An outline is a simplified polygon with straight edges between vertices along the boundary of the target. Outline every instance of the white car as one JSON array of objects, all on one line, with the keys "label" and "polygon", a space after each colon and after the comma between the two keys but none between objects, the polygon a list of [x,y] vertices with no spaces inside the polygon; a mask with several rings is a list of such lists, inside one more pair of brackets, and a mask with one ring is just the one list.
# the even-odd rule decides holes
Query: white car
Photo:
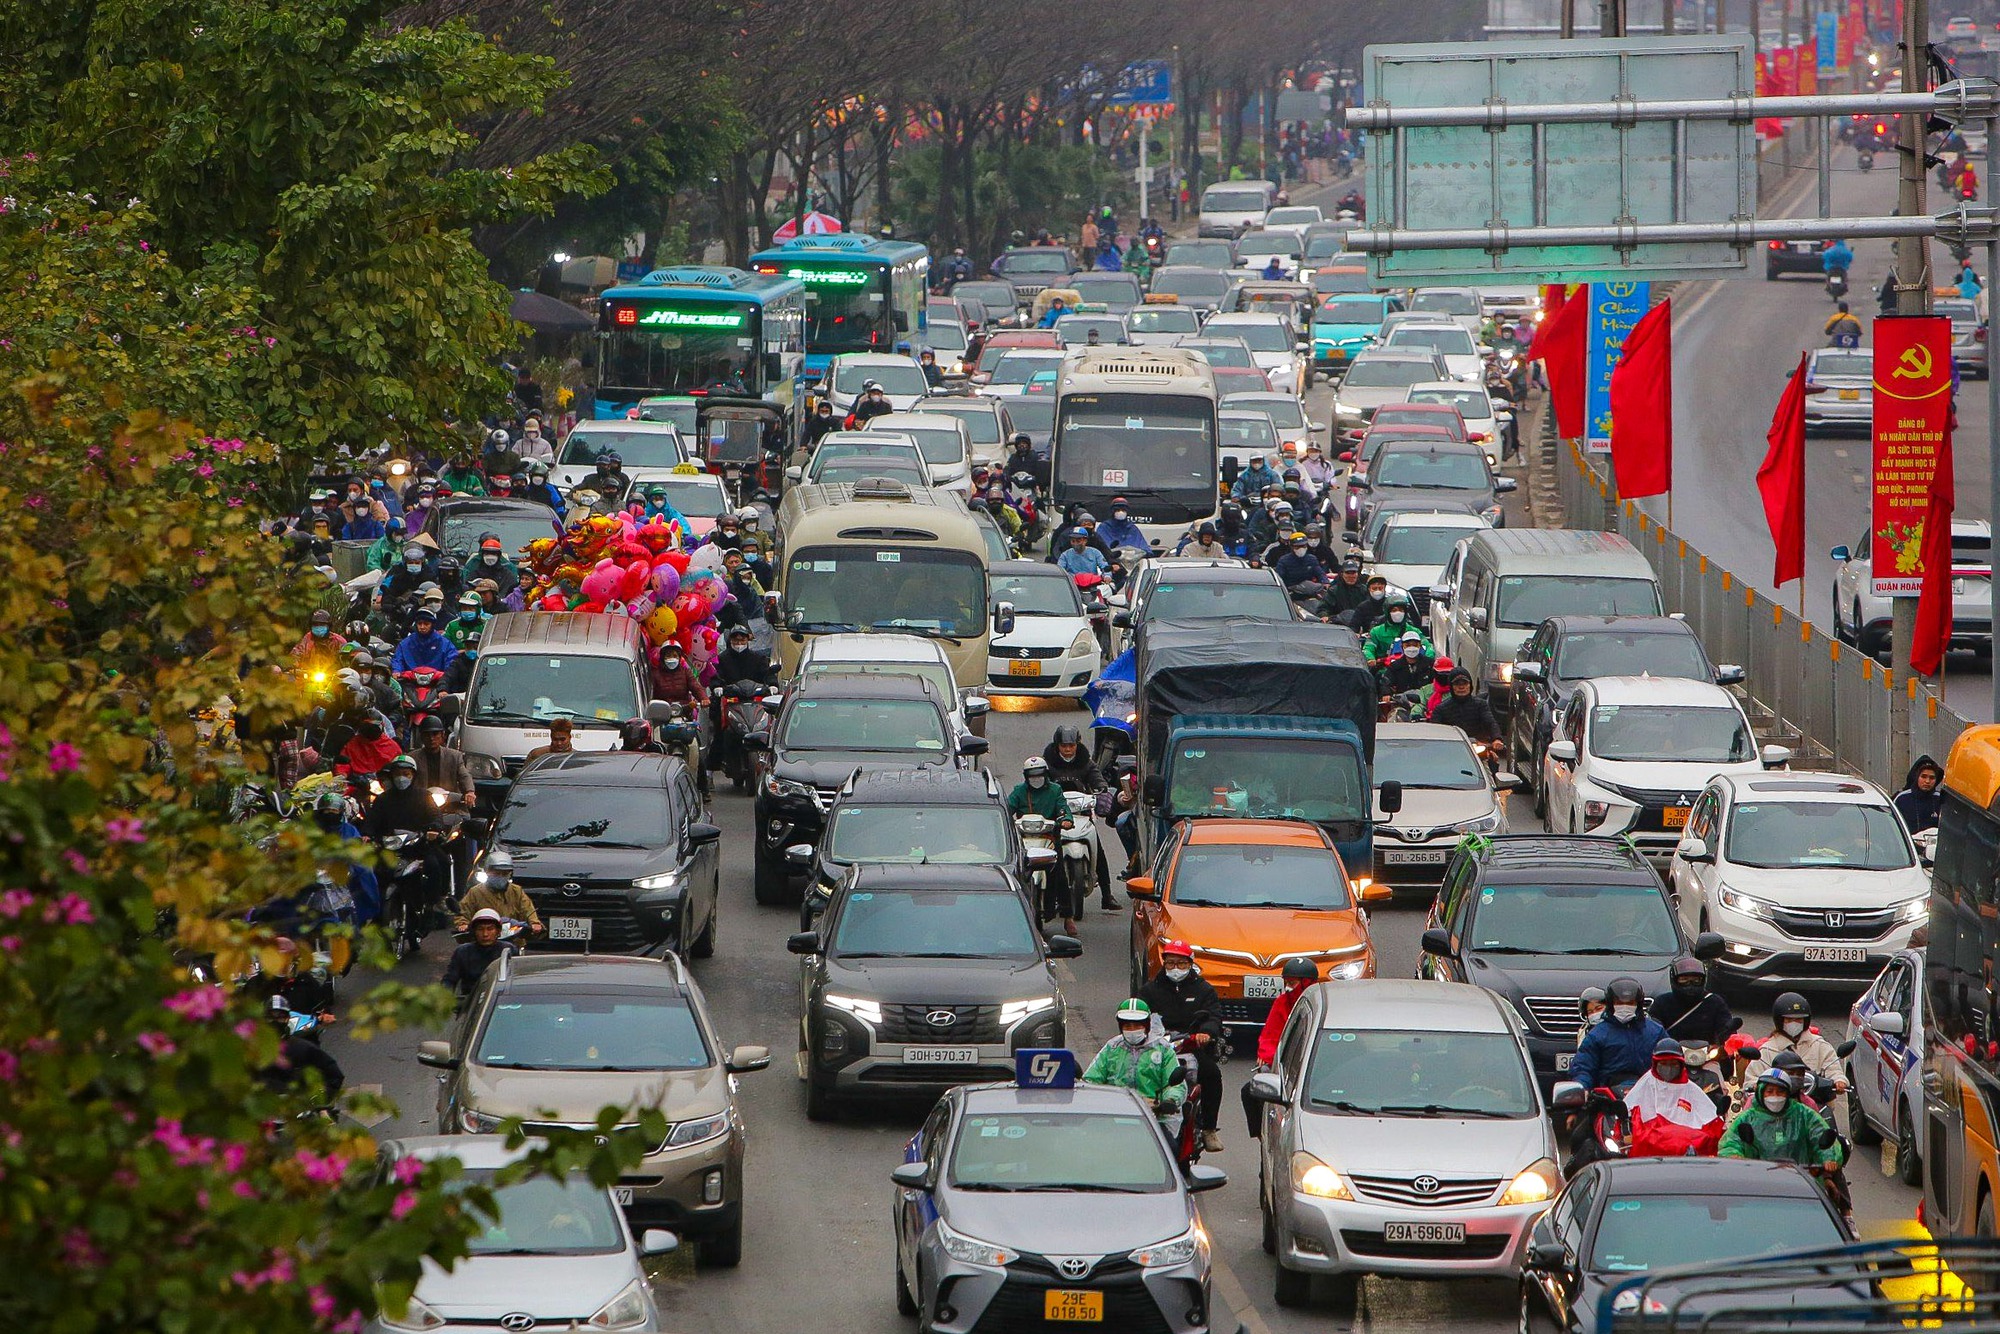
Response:
[{"label": "white car", "polygon": [[1203,337],[1236,337],[1248,346],[1257,369],[1264,371],[1273,391],[1298,396],[1310,384],[1310,362],[1299,353],[1297,334],[1289,320],[1277,314],[1229,313],[1212,316],[1204,326]]},{"label": "white car", "polygon": [[1694,804],[1669,866],[1670,890],[1690,930],[1719,932],[1727,943],[1714,965],[1717,982],[1800,990],[1854,984],[1874,976],[1928,918],[1930,879],[1890,798],[1869,781],[1833,774],[1744,774],[1723,775],[1710,782]]},{"label": "white car", "polygon": [[1020,560],[993,564],[988,577],[993,603],[1012,602],[1016,618],[1013,632],[990,640],[987,688],[996,693],[1080,698],[1101,666],[1100,646],[1072,578],[1047,562]]},{"label": "white car", "polygon": [[1907,949],[1896,953],[1849,1011],[1848,1031],[1857,1041],[1845,1067],[1850,1088],[1849,1129],[1857,1143],[1868,1144],[1879,1138],[1895,1142],[1897,1175],[1905,1186],[1922,1185],[1922,1159],[1926,1149],[1925,1122],[1919,1110],[1923,1105],[1925,950]]},{"label": "white car", "polygon": [[1403,591],[1427,608],[1430,589],[1439,581],[1457,543],[1473,533],[1490,527],[1479,515],[1468,513],[1402,511],[1389,514],[1369,545],[1359,552],[1369,574],[1385,577],[1393,591]]},{"label": "white car", "polygon": [[1326,220],[1318,205],[1288,205],[1271,209],[1264,221],[1265,232],[1288,231],[1299,237],[1302,242],[1310,228]]},{"label": "white car", "polygon": [[1470,439],[1485,446],[1490,460],[1497,465],[1501,456],[1506,453],[1514,422],[1512,411],[1497,405],[1482,384],[1459,381],[1445,381],[1411,386],[1408,396],[1409,402],[1443,404],[1456,408],[1464,422]]},{"label": "white car", "polygon": [[1873,348],[1862,347],[1853,349],[1819,348],[1810,352],[1806,372],[1807,390],[1803,414],[1807,435],[1845,429],[1867,434],[1873,423]]},{"label": "white car", "polygon": [[[1833,619],[1836,636],[1872,654],[1886,655],[1890,647],[1893,599],[1871,593],[1874,552],[1870,532],[1864,529],[1855,547],[1837,546],[1829,553],[1836,564],[1833,581]],[[1989,522],[1982,520],[1954,519],[1952,526],[1953,570],[1953,622],[1951,647],[1990,651],[1991,539]]]},{"label": "white car", "polygon": [[1150,303],[1135,307],[1123,316],[1128,341],[1138,346],[1174,346],[1182,339],[1200,333],[1201,314],[1194,307],[1162,303]]},{"label": "white car", "polygon": [[551,471],[551,480],[563,495],[595,471],[599,458],[608,451],[619,454],[625,475],[640,483],[671,474],[674,468],[690,459],[685,439],[671,422],[617,419],[579,421],[564,440]]},{"label": "white car", "polygon": [[1276,201],[1277,187],[1269,181],[1244,180],[1219,182],[1209,186],[1201,194],[1196,236],[1236,238],[1261,225]]},{"label": "white car", "polygon": [[973,687],[960,688],[943,646],[937,641],[914,635],[867,633],[836,633],[810,637],[803,648],[798,667],[787,688],[821,676],[843,674],[915,676],[927,682],[951,707],[951,720],[958,736],[983,735],[991,703]]},{"label": "white car", "polygon": [[1218,408],[1262,412],[1270,418],[1276,428],[1281,445],[1299,455],[1320,436],[1325,433],[1326,424],[1309,419],[1303,402],[1294,394],[1252,391],[1225,395],[1219,402]]},{"label": "white car", "polygon": [[1123,316],[1119,315],[1088,311],[1062,315],[1052,327],[1064,350],[1088,346],[1091,342],[1090,335],[1095,332],[1097,346],[1117,346],[1130,344]]},{"label": "white car", "polygon": [[1949,39],[1959,39],[1970,38],[1978,35],[1978,25],[1973,18],[1966,16],[1955,16],[1948,19],[1944,26],[1944,36]]},{"label": "white car", "polygon": [[1286,278],[1297,275],[1302,262],[1303,245],[1299,235],[1289,230],[1262,230],[1247,234],[1238,242],[1235,268],[1239,273],[1262,274],[1274,259]]},{"label": "white car", "polygon": [[1425,321],[1404,320],[1396,323],[1378,345],[1387,351],[1426,350],[1434,353],[1444,362],[1450,380],[1478,384],[1484,381],[1484,358],[1475,337],[1460,324],[1449,320]]},{"label": "white car", "polygon": [[845,353],[831,357],[819,391],[832,403],[835,416],[844,419],[853,408],[867,382],[874,381],[882,386],[886,400],[895,411],[907,411],[932,391],[920,365],[913,357],[899,354]]},{"label": "white car", "polygon": [[1409,312],[1450,319],[1462,325],[1476,337],[1482,329],[1484,317],[1484,307],[1479,289],[1470,288],[1426,287],[1415,290],[1408,305]]},{"label": "white car", "polygon": [[[885,476],[928,488],[937,485],[916,440],[907,434],[859,430],[830,432],[822,438],[805,465],[791,464],[785,471],[788,484],[852,481],[861,476]],[[883,470],[871,473],[865,469],[879,459]]]},{"label": "white car", "polygon": [[[1246,468],[1257,458],[1269,458],[1280,455],[1280,444],[1277,430],[1269,415],[1262,411],[1224,409],[1217,413],[1220,455],[1225,465],[1233,463],[1236,473]],[[1226,472],[1225,479],[1233,484],[1234,476]]]},{"label": "white car", "polygon": [[972,449],[968,427],[957,418],[937,413],[897,412],[873,418],[868,424],[868,430],[906,435],[918,445],[935,487],[969,491]]},{"label": "white car", "polygon": [[1335,430],[1346,430],[1366,426],[1378,409],[1390,403],[1407,402],[1407,392],[1413,385],[1444,381],[1450,378],[1442,359],[1427,350],[1413,348],[1401,350],[1373,348],[1360,352],[1350,363],[1335,394]]},{"label": "white car", "polygon": [[978,388],[978,394],[991,398],[1012,398],[1024,394],[1030,381],[1037,372],[1059,370],[1066,353],[1057,350],[1020,348],[1005,352],[994,366],[990,380]]},{"label": "white car", "polygon": [[[1374,784],[1373,871],[1376,882],[1396,886],[1438,886],[1453,848],[1467,834],[1495,835],[1509,832],[1501,793],[1520,786],[1518,774],[1491,775],[1459,727],[1426,723],[1382,723],[1377,726],[1372,780]],[[1384,783],[1397,783],[1400,802],[1395,812],[1386,811],[1382,799]]]},{"label": "white car", "polygon": [[1781,746],[1758,747],[1752,727],[1733,694],[1721,686],[1693,680],[1627,676],[1586,679],[1573,692],[1543,758],[1542,783],[1547,802],[1546,827],[1553,832],[1625,835],[1648,856],[1671,858],[1698,795],[1719,774],[1753,775],[1788,763],[1792,752]]}]

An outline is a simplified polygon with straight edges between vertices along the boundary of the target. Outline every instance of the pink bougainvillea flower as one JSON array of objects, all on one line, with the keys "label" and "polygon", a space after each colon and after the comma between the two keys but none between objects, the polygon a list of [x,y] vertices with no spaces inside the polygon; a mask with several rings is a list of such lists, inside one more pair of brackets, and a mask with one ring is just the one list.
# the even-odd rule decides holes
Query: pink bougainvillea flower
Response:
[{"label": "pink bougainvillea flower", "polygon": [[407,1189],[398,1193],[391,1205],[390,1216],[393,1221],[399,1221],[415,1210],[419,1202],[419,1194],[414,1190]]},{"label": "pink bougainvillea flower", "polygon": [[148,1031],[138,1034],[135,1038],[135,1042],[150,1055],[156,1059],[163,1059],[174,1054],[177,1049],[176,1045],[172,1040],[162,1033]]},{"label": "pink bougainvillea flower", "polygon": [[121,817],[105,821],[105,835],[108,842],[142,844],[147,840],[143,830],[143,822],[135,817]]},{"label": "pink bougainvillea flower", "polygon": [[69,742],[58,740],[49,749],[49,763],[52,772],[59,773],[75,772],[82,767],[82,753]]},{"label": "pink bougainvillea flower", "polygon": [[202,1022],[213,1018],[227,1008],[228,1000],[224,989],[219,986],[202,986],[183,991],[167,998],[162,1002],[165,1008],[191,1021]]}]

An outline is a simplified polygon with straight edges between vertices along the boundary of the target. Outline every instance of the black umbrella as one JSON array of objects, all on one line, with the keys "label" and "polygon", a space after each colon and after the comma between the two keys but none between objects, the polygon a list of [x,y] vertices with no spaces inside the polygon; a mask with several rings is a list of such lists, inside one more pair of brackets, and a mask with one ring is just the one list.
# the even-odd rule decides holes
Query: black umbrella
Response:
[{"label": "black umbrella", "polygon": [[578,309],[556,298],[532,291],[514,292],[510,307],[510,316],[540,333],[571,333],[588,331],[597,327],[594,319]]}]

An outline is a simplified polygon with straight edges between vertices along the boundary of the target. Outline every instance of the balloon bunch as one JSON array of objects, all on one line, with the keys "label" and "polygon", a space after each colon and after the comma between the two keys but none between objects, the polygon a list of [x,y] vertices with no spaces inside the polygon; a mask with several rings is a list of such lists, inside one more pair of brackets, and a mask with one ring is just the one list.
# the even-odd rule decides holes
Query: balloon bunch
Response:
[{"label": "balloon bunch", "polygon": [[529,544],[522,574],[529,585],[525,604],[529,610],[623,615],[636,621],[654,656],[665,643],[677,644],[706,684],[722,641],[715,615],[733,599],[722,578],[711,569],[690,570],[691,557],[683,544],[689,535],[679,524],[657,516],[642,522],[626,511],[587,517],[572,525],[558,538],[543,538]]}]

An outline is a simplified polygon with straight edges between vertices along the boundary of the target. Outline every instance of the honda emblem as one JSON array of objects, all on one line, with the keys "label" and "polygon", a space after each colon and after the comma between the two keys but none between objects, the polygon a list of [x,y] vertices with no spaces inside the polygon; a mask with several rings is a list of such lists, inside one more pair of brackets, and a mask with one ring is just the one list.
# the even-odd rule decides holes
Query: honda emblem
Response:
[{"label": "honda emblem", "polygon": [[1831,930],[1839,930],[1844,926],[1845,918],[1845,913],[1841,911],[1829,911],[1824,914],[1825,926]]}]

